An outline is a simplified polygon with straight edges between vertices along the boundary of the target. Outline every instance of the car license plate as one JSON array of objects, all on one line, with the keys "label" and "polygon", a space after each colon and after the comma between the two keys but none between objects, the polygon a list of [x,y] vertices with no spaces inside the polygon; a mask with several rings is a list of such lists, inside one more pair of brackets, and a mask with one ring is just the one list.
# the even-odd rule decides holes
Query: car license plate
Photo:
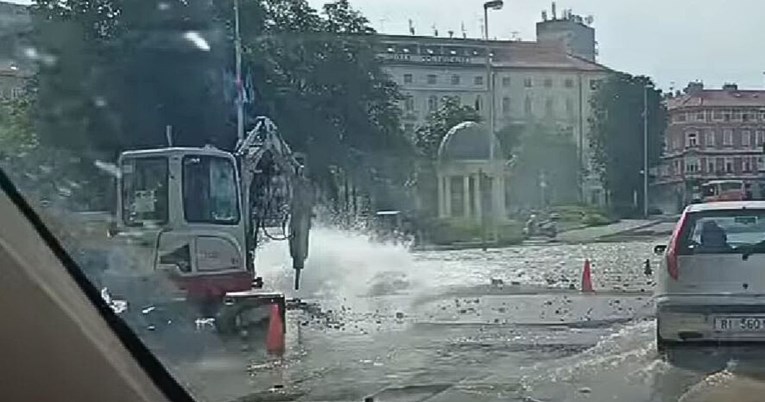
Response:
[{"label": "car license plate", "polygon": [[755,317],[749,316],[740,316],[736,317],[714,317],[714,327],[716,331],[743,332],[754,332],[761,331],[765,332],[765,316],[759,316]]}]

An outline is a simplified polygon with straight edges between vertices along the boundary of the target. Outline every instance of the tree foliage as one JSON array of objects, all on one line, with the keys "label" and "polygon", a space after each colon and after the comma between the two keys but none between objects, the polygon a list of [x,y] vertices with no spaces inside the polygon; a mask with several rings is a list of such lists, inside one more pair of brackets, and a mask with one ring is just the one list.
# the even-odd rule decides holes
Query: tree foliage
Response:
[{"label": "tree foliage", "polygon": [[623,73],[616,73],[603,82],[591,100],[593,112],[590,122],[590,145],[593,151],[593,167],[610,195],[610,204],[626,214],[632,206],[634,195],[636,191],[642,204],[644,143],[643,126],[644,90],[647,94],[648,124],[648,153],[649,167],[655,166],[659,163],[663,145],[663,134],[667,124],[667,112],[662,100],[661,91],[654,89],[650,79],[642,76],[633,76]]},{"label": "tree foliage", "polygon": [[458,98],[447,96],[442,98],[439,108],[427,116],[426,124],[418,128],[415,132],[415,144],[420,155],[430,160],[436,160],[438,149],[444,137],[452,127],[465,121],[480,122],[481,118],[479,112],[475,108],[461,104]]},{"label": "tree foliage", "polygon": [[528,207],[540,207],[555,204],[576,203],[578,196],[578,174],[580,170],[577,147],[572,138],[570,132],[564,131],[552,126],[538,123],[531,123],[527,125],[514,127],[510,132],[515,132],[517,136],[510,136],[516,139],[518,145],[513,151],[514,155],[512,166],[508,198],[512,205]]},{"label": "tree foliage", "polygon": [[[166,146],[165,126],[172,125],[174,145],[201,146],[209,143],[229,150],[236,142],[234,93],[237,85],[230,77],[234,69],[234,24],[233,1],[173,0],[34,0],[33,17],[39,68],[35,113],[41,140],[49,145],[65,147],[89,156],[113,158],[124,149]],[[307,153],[311,172],[331,194],[338,169],[370,193],[380,192],[379,183],[399,183],[406,179],[406,158],[410,148],[399,125],[398,89],[382,69],[376,55],[373,31],[367,20],[344,0],[337,0],[324,6],[320,12],[310,7],[306,0],[239,0],[244,69],[251,94],[246,110],[246,127],[250,127],[255,116],[265,114],[274,120],[293,149]]]}]

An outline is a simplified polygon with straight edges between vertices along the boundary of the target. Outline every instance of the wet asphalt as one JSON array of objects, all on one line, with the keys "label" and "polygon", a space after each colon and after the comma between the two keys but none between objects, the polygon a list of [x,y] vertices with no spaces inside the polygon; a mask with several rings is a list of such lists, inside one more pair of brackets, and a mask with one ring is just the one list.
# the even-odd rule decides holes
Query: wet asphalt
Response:
[{"label": "wet asphalt", "polygon": [[[199,400],[212,402],[296,400],[301,401],[611,401],[662,401],[755,400],[765,388],[758,379],[765,376],[765,352],[757,348],[724,349],[715,347],[675,350],[664,360],[655,351],[651,276],[645,273],[645,259],[658,269],[658,259],[650,250],[664,238],[578,245],[534,245],[484,251],[472,250],[411,253],[401,246],[372,244],[363,236],[321,229],[313,233],[311,251],[301,290],[287,292],[292,297],[299,297],[310,306],[287,311],[286,352],[281,356],[268,355],[263,348],[264,331],[253,331],[246,337],[222,340],[213,331],[200,328],[181,357],[163,356],[169,367]],[[276,244],[267,246],[257,258],[261,273],[270,285],[285,291],[292,283],[284,246]],[[579,292],[583,259],[591,259],[595,294]],[[178,344],[188,334],[162,341]]]}]

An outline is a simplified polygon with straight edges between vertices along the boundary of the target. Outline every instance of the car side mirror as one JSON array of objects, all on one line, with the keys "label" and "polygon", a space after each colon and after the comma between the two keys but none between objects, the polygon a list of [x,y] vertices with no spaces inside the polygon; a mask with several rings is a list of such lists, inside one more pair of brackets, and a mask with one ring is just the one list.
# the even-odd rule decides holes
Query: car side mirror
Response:
[{"label": "car side mirror", "polygon": [[653,250],[654,252],[654,254],[661,255],[666,251],[667,247],[666,245],[656,245]]}]

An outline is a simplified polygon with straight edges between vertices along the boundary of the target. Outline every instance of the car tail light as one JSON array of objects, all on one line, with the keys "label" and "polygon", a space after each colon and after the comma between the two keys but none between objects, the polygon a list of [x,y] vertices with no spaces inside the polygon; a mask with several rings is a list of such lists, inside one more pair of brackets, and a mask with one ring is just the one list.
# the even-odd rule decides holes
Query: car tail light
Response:
[{"label": "car tail light", "polygon": [[677,280],[679,277],[678,254],[679,242],[680,237],[686,223],[687,218],[687,214],[683,213],[672,235],[666,255],[666,264],[668,272],[671,278]]}]

